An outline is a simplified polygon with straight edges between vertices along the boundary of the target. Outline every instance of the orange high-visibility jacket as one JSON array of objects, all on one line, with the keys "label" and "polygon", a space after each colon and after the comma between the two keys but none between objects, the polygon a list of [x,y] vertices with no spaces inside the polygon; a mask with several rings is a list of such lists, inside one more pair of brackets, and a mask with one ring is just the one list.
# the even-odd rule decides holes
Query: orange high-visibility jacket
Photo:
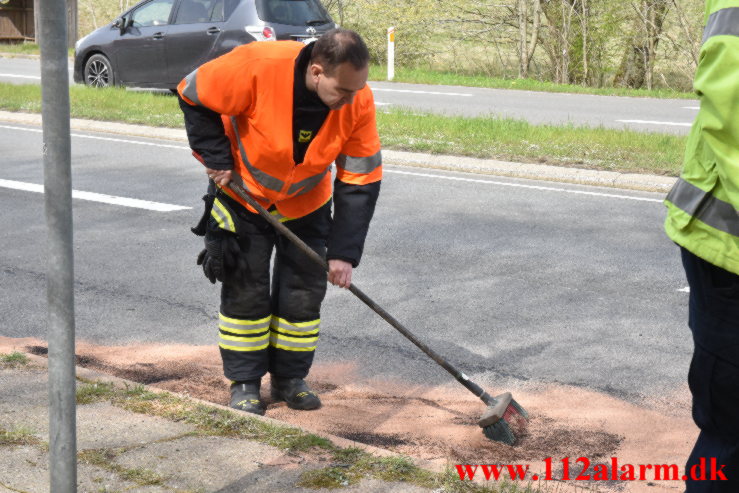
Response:
[{"label": "orange high-visibility jacket", "polygon": [[[301,217],[314,211],[327,202],[332,195],[331,164],[336,161],[338,179],[349,184],[362,185],[380,181],[382,177],[380,142],[376,127],[375,106],[371,90],[367,85],[356,94],[353,103],[331,111],[307,150],[303,163],[296,164],[293,159],[293,85],[295,61],[304,44],[292,41],[254,42],[239,47],[228,53],[201,66],[182,80],[177,89],[184,101],[191,105],[200,105],[221,114],[225,129],[230,141],[235,165],[234,171],[251,194],[266,207],[274,205],[282,216],[293,218]],[[241,198],[230,194],[236,200],[252,210]]]}]

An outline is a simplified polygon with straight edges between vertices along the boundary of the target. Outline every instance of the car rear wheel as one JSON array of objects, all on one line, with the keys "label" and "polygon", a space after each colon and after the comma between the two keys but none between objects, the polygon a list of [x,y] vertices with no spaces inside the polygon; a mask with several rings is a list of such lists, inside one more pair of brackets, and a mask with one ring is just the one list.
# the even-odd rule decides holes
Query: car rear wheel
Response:
[{"label": "car rear wheel", "polygon": [[84,72],[84,81],[85,85],[95,87],[109,87],[115,85],[115,75],[113,71],[112,66],[108,58],[101,54],[95,54],[88,59],[85,65]]}]

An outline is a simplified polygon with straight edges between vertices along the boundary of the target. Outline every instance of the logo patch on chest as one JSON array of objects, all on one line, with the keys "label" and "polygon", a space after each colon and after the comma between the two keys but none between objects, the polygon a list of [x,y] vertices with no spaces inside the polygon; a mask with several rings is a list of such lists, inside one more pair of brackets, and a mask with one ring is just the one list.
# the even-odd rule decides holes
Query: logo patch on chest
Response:
[{"label": "logo patch on chest", "polygon": [[298,143],[305,143],[310,142],[313,136],[313,132],[308,130],[300,130],[299,133]]}]

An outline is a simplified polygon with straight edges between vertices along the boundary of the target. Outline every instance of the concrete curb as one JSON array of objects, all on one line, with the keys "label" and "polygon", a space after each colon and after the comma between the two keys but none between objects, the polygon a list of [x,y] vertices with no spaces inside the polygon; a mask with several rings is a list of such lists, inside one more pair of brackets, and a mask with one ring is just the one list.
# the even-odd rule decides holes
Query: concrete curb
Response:
[{"label": "concrete curb", "polygon": [[[446,170],[479,174],[598,186],[656,192],[669,192],[677,178],[656,175],[593,170],[550,165],[521,163],[457,156],[439,155],[389,150],[383,150],[383,161],[388,164],[420,168]],[[184,129],[177,129],[78,119],[72,118],[71,125],[72,130],[110,133],[131,136],[160,139],[188,143]],[[35,114],[0,111],[0,121],[20,124],[41,126],[41,114]]]},{"label": "concrete curb", "polygon": [[[123,388],[140,386],[155,394],[169,394],[190,402],[225,411],[241,417],[245,414],[229,407],[181,394],[154,387],[82,367],[77,365],[74,370],[77,378],[103,383],[109,383],[118,388]],[[307,434],[315,435],[328,440],[340,448],[358,448],[377,456],[384,457],[402,457],[403,455],[395,452],[323,432],[309,430],[293,424],[268,417],[250,414],[248,417],[276,426],[297,429]],[[440,471],[440,464],[413,457],[413,462],[419,467],[436,472]],[[48,370],[48,358],[25,352],[20,350],[31,362]]]}]

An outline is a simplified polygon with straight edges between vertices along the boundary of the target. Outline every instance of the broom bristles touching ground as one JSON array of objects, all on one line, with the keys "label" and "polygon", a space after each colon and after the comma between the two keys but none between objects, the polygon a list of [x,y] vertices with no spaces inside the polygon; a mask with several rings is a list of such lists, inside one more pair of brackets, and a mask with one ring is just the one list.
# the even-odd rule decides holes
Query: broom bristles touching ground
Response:
[{"label": "broom bristles touching ground", "polygon": [[[498,406],[490,407],[481,419],[479,423],[483,430],[484,435],[489,439],[511,445],[516,444],[516,438],[511,427],[512,424],[518,429],[525,429],[527,424],[528,414],[509,394],[503,394],[495,399],[498,400]],[[501,416],[495,409],[501,404],[507,404],[504,411]]]}]

